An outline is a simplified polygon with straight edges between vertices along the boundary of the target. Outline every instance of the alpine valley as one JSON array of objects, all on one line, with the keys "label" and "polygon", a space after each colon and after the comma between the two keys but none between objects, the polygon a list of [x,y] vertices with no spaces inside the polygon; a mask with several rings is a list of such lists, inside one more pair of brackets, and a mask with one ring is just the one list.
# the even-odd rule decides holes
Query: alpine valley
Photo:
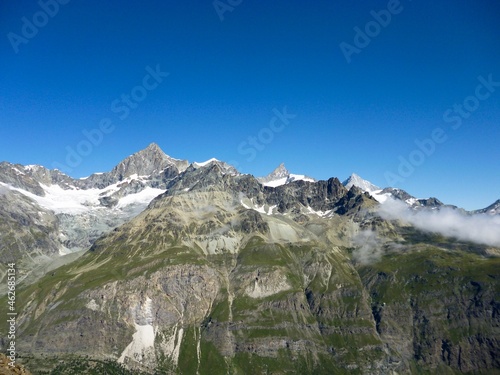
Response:
[{"label": "alpine valley", "polygon": [[[470,212],[432,198],[417,198],[400,189],[378,187],[354,174],[342,183],[337,177],[322,181],[290,172],[282,164],[267,177],[257,178],[214,158],[199,164],[169,157],[154,143],[145,149],[126,158],[111,171],[77,179],[41,166],[0,163],[0,317],[0,343],[5,354],[10,344],[8,323],[7,264],[16,263],[16,322],[15,343],[18,364],[35,374],[500,374],[500,243],[493,237],[463,233],[429,229],[411,217],[440,217],[439,212],[473,224],[476,219],[500,232],[500,200],[485,208]],[[404,216],[387,215],[390,205],[404,206]]]}]

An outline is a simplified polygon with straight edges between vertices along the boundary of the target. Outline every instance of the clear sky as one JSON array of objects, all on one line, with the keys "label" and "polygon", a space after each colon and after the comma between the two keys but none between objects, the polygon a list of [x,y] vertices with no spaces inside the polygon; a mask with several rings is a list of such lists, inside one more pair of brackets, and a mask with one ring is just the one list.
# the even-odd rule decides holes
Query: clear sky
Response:
[{"label": "clear sky", "polygon": [[335,176],[342,180],[354,172],[378,185],[400,187],[419,197],[435,196],[445,202],[472,209],[485,207],[500,197],[500,4],[497,0],[483,1],[290,1],[208,0],[188,1],[91,1],[75,0],[0,1],[0,161],[58,167],[75,178],[110,169],[123,158],[155,141],[170,156],[199,162],[213,157],[236,164],[240,171],[260,176],[268,173],[283,161],[290,171],[322,179]]}]

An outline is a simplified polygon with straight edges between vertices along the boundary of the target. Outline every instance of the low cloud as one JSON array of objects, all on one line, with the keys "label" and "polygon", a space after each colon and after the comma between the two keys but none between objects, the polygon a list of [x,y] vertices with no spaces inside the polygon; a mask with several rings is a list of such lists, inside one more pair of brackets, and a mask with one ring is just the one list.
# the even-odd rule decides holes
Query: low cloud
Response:
[{"label": "low cloud", "polygon": [[379,215],[383,218],[389,220],[394,220],[398,219],[408,223],[421,230],[429,232],[438,233],[447,237],[451,237],[466,241],[492,246],[500,247],[500,216],[495,216],[484,214],[467,215],[455,210],[451,208],[412,210],[404,203],[393,199],[389,199],[379,206]]},{"label": "low cloud", "polygon": [[358,263],[365,265],[373,263],[379,260],[383,254],[382,242],[375,231],[369,230],[363,230],[354,235],[352,241],[355,248],[352,254],[352,258]]}]

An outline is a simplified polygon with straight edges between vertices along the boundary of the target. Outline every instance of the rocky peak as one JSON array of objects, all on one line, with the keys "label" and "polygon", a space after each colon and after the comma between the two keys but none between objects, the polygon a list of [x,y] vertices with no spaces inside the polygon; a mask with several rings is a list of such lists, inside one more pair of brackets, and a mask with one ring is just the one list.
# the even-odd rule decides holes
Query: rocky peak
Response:
[{"label": "rocky peak", "polygon": [[303,175],[293,174],[288,171],[282,162],[275,170],[265,177],[260,177],[256,179],[265,186],[275,187],[290,183],[294,181],[300,181],[300,180],[312,182],[317,181],[310,177]]},{"label": "rocky peak", "polygon": [[216,169],[220,171],[220,173],[224,174],[228,173],[232,175],[239,175],[240,173],[231,165],[215,158],[212,158],[204,162],[199,162],[201,163],[195,162],[190,165],[191,170],[192,169],[208,168],[212,168],[215,166]]},{"label": "rocky peak", "polygon": [[285,163],[281,163],[272,173],[267,176],[268,178],[272,178],[273,179],[278,178],[287,177],[290,173],[286,168],[284,164]]},{"label": "rocky peak", "polygon": [[271,172],[271,173],[264,177],[259,177],[258,180],[259,181],[264,184],[282,179],[287,179],[290,174],[290,173],[286,168],[283,162],[278,167]]},{"label": "rocky peak", "polygon": [[434,197],[430,197],[430,198],[423,199],[419,199],[417,200],[420,205],[424,207],[437,207],[444,206],[444,204],[438,199]]},{"label": "rocky peak", "polygon": [[379,187],[364,179],[355,173],[352,173],[350,177],[343,182],[343,185],[347,188],[345,189],[349,189],[353,186],[355,186],[359,188],[364,191],[371,192],[381,189]]},{"label": "rocky peak", "polygon": [[144,153],[154,153],[162,155],[166,155],[161,149],[155,142],[153,142],[147,146],[144,150],[140,151],[139,152],[139,153],[143,152]]},{"label": "rocky peak", "polygon": [[175,168],[180,172],[186,169],[189,163],[185,160],[174,159],[163,152],[159,146],[155,143],[151,143],[148,147],[128,157],[121,162],[110,172],[112,176],[120,180],[135,174],[142,176],[156,174],[167,168]]}]

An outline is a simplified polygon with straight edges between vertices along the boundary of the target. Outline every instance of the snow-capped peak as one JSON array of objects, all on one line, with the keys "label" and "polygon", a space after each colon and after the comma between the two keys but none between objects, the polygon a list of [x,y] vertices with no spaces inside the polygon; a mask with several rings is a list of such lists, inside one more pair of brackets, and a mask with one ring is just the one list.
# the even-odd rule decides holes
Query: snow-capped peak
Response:
[{"label": "snow-capped peak", "polygon": [[266,178],[273,180],[279,179],[284,177],[288,177],[290,174],[290,173],[286,168],[284,164],[285,163],[281,163],[274,171],[269,174]]},{"label": "snow-capped peak", "polygon": [[233,176],[240,175],[240,174],[233,166],[226,163],[215,158],[212,158],[204,162],[193,162],[191,165],[193,168],[198,169],[206,167],[211,167],[213,166],[218,167],[219,171],[223,174],[228,174]]},{"label": "snow-capped peak", "polygon": [[353,186],[355,186],[359,188],[364,191],[371,193],[380,189],[379,187],[366,180],[362,178],[358,175],[354,173],[352,173],[350,177],[343,182],[343,185],[348,189],[349,189]]},{"label": "snow-capped peak", "polygon": [[305,181],[314,182],[315,180],[311,178],[304,175],[292,174],[288,171],[282,162],[276,169],[267,176],[258,178],[258,181],[262,183],[264,186],[275,187],[283,185],[289,183],[293,181],[301,180]]},{"label": "snow-capped peak", "polygon": [[215,158],[212,158],[208,160],[203,162],[195,162],[192,164],[196,167],[202,167],[207,165],[213,162],[219,162],[219,160]]},{"label": "snow-capped peak", "polygon": [[29,165],[25,165],[24,168],[26,170],[34,170],[43,169],[44,167],[39,165],[33,164]]}]

